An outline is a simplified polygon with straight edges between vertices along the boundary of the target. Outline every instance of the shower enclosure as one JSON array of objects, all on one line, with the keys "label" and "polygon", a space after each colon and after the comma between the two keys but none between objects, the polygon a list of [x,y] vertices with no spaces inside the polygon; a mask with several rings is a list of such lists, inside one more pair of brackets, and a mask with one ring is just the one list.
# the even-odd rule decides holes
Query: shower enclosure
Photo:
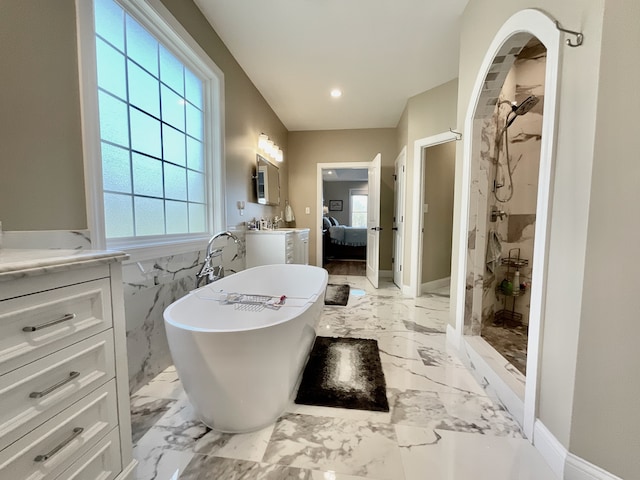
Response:
[{"label": "shower enclosure", "polygon": [[493,114],[483,118],[480,130],[479,164],[473,172],[478,189],[477,207],[474,230],[469,234],[476,247],[469,254],[474,258],[469,264],[467,305],[465,309],[465,334],[480,335],[514,367],[509,370],[516,376],[526,375],[527,328],[529,323],[530,291],[536,217],[538,182],[543,111],[544,85],[546,62],[546,49],[534,38],[516,55],[513,65],[504,78],[501,89],[496,97]]}]

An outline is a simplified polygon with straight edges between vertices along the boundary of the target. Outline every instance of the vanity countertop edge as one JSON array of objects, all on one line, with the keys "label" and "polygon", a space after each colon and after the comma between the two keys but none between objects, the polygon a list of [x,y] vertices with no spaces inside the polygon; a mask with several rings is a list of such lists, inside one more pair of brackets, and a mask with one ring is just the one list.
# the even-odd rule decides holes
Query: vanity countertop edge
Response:
[{"label": "vanity countertop edge", "polygon": [[125,252],[102,250],[68,249],[24,249],[2,248],[0,252],[0,282],[28,276],[33,276],[71,269],[76,267],[121,262],[129,257]]}]

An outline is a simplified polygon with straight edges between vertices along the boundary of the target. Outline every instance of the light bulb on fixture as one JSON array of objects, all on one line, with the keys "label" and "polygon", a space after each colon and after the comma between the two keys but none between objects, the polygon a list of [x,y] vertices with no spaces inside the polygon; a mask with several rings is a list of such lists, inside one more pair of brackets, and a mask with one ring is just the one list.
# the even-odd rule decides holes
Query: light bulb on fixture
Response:
[{"label": "light bulb on fixture", "polygon": [[267,135],[263,133],[261,133],[258,138],[258,148],[264,150],[265,150],[267,143],[268,139],[269,140]]}]

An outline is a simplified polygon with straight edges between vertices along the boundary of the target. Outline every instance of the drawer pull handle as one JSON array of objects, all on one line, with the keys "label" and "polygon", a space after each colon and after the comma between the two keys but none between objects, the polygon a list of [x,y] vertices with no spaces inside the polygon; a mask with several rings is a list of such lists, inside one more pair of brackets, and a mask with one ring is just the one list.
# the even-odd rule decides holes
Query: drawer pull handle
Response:
[{"label": "drawer pull handle", "polygon": [[73,433],[66,439],[53,449],[49,452],[43,455],[39,455],[34,458],[34,462],[43,462],[49,459],[57,453],[72,441],[83,432],[84,428],[80,427],[73,428]]},{"label": "drawer pull handle", "polygon": [[79,376],[81,372],[72,371],[67,378],[52,386],[42,391],[38,392],[31,392],[29,396],[31,398],[41,398],[51,393]]},{"label": "drawer pull handle", "polygon": [[23,331],[28,332],[32,332],[52,326],[60,323],[74,319],[77,316],[74,314],[66,314],[58,319],[48,322],[35,326],[27,326],[23,327]]}]

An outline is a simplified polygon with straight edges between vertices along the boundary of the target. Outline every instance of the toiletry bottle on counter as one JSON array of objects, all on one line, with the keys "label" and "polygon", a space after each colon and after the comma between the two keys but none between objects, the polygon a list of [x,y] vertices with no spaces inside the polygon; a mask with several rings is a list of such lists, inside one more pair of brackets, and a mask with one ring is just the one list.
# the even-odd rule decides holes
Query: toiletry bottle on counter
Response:
[{"label": "toiletry bottle on counter", "polygon": [[520,290],[520,274],[519,270],[516,270],[514,274],[513,287],[513,291],[515,292],[519,292]]}]

